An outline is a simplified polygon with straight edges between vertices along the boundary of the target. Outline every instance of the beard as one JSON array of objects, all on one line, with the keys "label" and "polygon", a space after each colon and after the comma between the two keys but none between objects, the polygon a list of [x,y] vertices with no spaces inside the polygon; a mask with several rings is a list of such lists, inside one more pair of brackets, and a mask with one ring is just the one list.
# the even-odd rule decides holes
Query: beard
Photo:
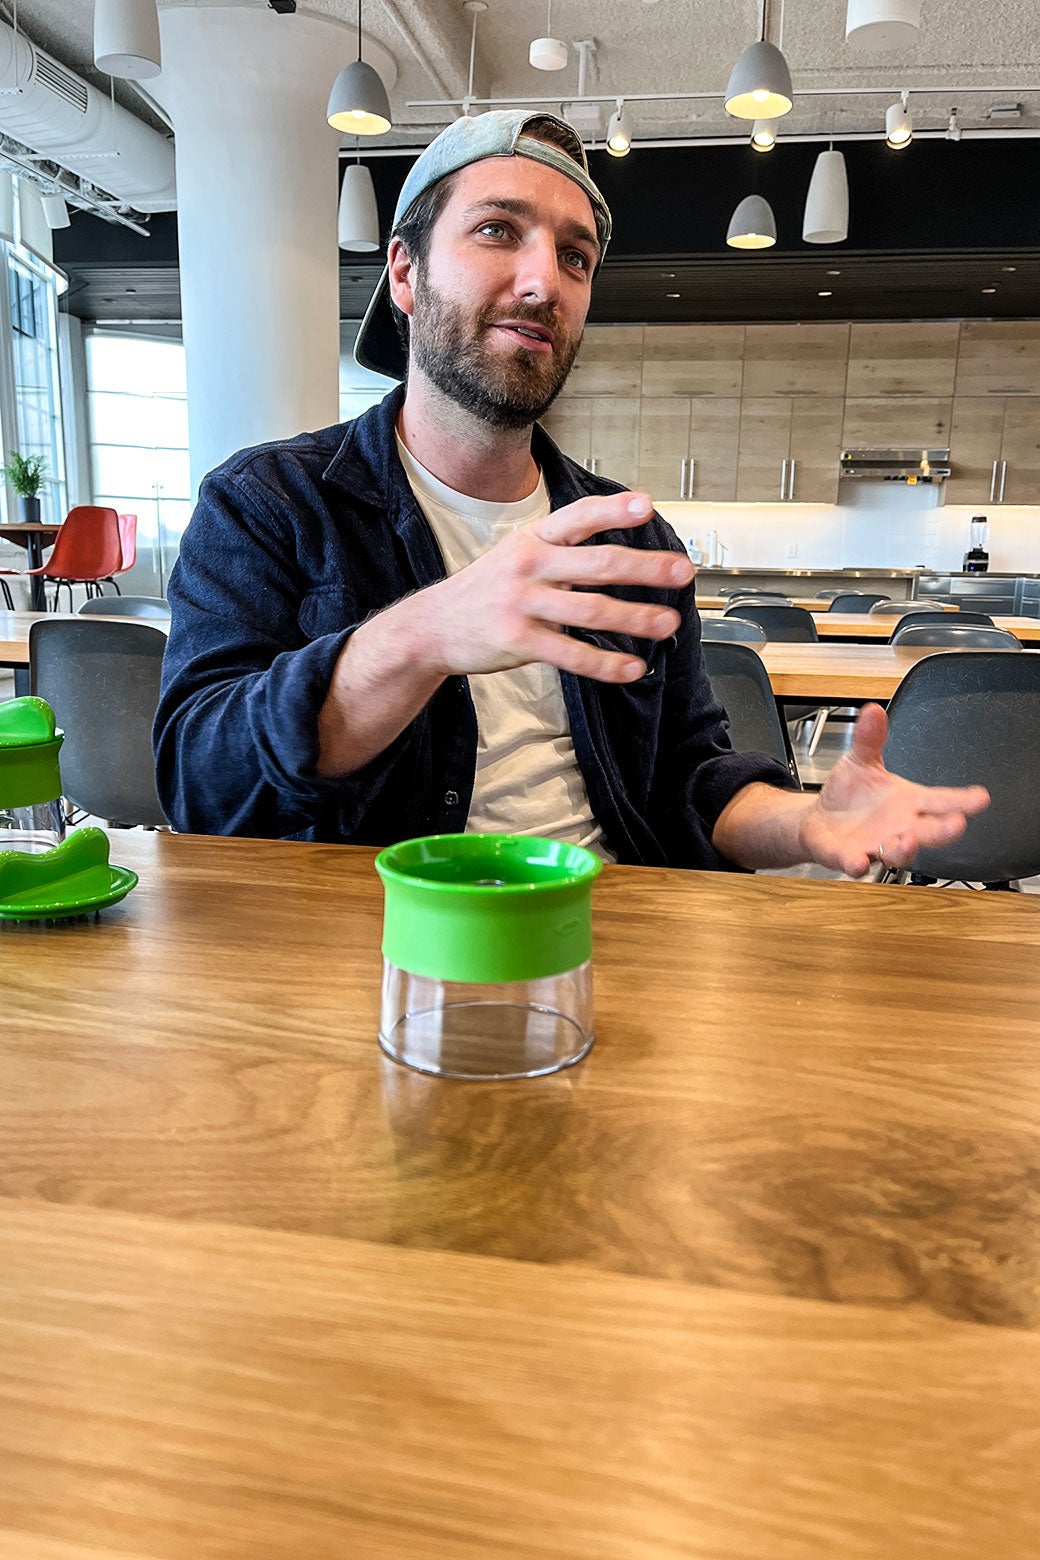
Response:
[{"label": "beard", "polygon": [[[414,304],[410,327],[410,346],[416,365],[443,394],[485,424],[498,429],[520,430],[547,413],[567,378],[581,342],[581,334],[570,338],[551,307],[517,303],[508,313],[490,306],[472,316],[462,307],[438,292],[425,278],[417,277],[414,287]],[[553,333],[553,352],[547,355],[518,346],[511,352],[492,351],[485,341],[486,333],[500,319],[537,324]]]}]

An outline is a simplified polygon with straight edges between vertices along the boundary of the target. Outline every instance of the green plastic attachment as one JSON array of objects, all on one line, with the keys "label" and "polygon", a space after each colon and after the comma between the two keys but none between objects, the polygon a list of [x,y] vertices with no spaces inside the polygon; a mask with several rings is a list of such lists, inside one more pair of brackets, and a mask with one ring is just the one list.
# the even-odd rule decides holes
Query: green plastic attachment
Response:
[{"label": "green plastic attachment", "polygon": [[0,703],[0,807],[4,810],[47,803],[61,796],[61,783],[58,757],[64,734],[57,730],[53,710],[43,699],[29,696]]},{"label": "green plastic attachment", "polygon": [[0,851],[0,919],[20,920],[60,918],[106,907],[124,897],[138,882],[137,875],[127,869],[109,866],[109,839],[101,829],[88,827],[77,831],[51,850],[36,854],[13,851]]},{"label": "green plastic attachment", "polygon": [[561,974],[586,962],[591,956],[591,889],[603,862],[587,849],[563,842],[518,835],[459,834],[424,837],[399,843],[380,852],[375,864],[385,887],[382,953],[391,964],[411,973],[446,982],[495,983],[531,980]]}]

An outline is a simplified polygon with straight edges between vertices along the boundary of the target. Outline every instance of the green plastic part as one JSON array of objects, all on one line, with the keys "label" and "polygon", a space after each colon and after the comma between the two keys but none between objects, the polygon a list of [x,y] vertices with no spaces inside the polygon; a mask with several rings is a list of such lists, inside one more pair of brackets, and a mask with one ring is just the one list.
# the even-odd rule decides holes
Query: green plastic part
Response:
[{"label": "green plastic part", "polygon": [[58,754],[65,734],[57,730],[53,710],[44,700],[29,696],[0,703],[0,810],[48,803],[62,795]]},{"label": "green plastic part", "polygon": [[12,851],[0,852],[0,918],[14,920],[58,919],[105,907],[124,897],[139,881],[130,869],[109,866],[109,839],[101,829],[89,827],[77,831],[51,850],[37,854]]},{"label": "green plastic part", "polygon": [[591,887],[602,868],[602,860],[584,848],[558,841],[515,835],[458,834],[426,837],[403,842],[381,851],[375,863],[385,888],[383,955],[389,962],[405,971],[445,982],[490,983],[525,981],[561,974],[586,962],[591,956]]}]

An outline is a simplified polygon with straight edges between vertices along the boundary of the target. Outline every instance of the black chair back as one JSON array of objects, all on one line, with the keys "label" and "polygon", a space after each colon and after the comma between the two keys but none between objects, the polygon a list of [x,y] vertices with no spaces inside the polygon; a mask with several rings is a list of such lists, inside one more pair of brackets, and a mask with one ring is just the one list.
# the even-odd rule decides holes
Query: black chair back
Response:
[{"label": "black chair back", "polygon": [[162,598],[123,595],[91,597],[78,608],[78,615],[124,616],[137,618],[170,621],[171,610],[167,601]]},{"label": "black chair back", "polygon": [[862,592],[839,592],[834,595],[827,610],[845,613],[868,613],[874,605],[889,600],[884,595]]},{"label": "black chair back", "polygon": [[903,621],[891,637],[888,643],[910,647],[943,647],[967,649],[1014,650],[1019,652],[1023,648],[1016,636],[1006,630],[973,624],[961,625],[956,622],[937,621],[933,623],[917,622],[907,624]]},{"label": "black chair back", "polygon": [[735,752],[762,752],[787,766],[793,778],[799,779],[786,727],[780,717],[765,666],[755,650],[749,644],[706,641],[702,646],[705,663],[715,696],[726,712],[731,739]]},{"label": "black chair back", "polygon": [[944,611],[944,606],[940,603],[920,600],[906,601],[898,601],[883,600],[874,603],[869,610],[871,616],[904,616],[908,613],[940,613]]},{"label": "black chair back", "polygon": [[768,640],[790,642],[816,642],[819,636],[812,615],[807,609],[791,605],[769,604],[758,602],[749,602],[726,608],[726,615],[733,613],[758,624],[764,631]]},{"label": "black chair back", "polygon": [[762,644],[766,642],[767,635],[758,625],[738,615],[717,617],[701,617],[702,641],[725,642],[743,642],[751,644]]}]

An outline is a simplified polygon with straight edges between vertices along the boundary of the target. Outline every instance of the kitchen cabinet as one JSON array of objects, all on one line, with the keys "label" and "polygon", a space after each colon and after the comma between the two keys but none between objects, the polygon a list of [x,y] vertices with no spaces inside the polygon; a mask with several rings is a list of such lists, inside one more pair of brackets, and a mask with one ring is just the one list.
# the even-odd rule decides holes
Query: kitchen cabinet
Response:
[{"label": "kitchen cabinet", "polygon": [[844,448],[923,448],[946,447],[950,444],[951,402],[949,398],[907,397],[859,397],[846,399],[842,440]]},{"label": "kitchen cabinet", "polygon": [[933,398],[951,398],[954,392],[960,330],[959,322],[929,322],[920,323],[886,322],[853,323],[851,327],[846,394],[848,398],[874,398],[884,396],[921,396]]},{"label": "kitchen cabinet", "polygon": [[643,397],[640,410],[638,468],[636,485],[657,500],[691,499],[720,502],[736,498],[741,403],[736,397]]},{"label": "kitchen cabinet", "polygon": [[637,486],[640,410],[639,397],[590,397],[559,398],[542,421],[544,428],[564,452],[589,470],[630,487]]},{"label": "kitchen cabinet", "polygon": [[1040,395],[1040,321],[966,321],[961,324],[955,390],[956,396],[981,396]]},{"label": "kitchen cabinet", "polygon": [[596,396],[640,396],[641,390],[644,326],[640,325],[598,326],[587,326],[579,352],[567,381],[561,393],[561,398]]},{"label": "kitchen cabinet", "polygon": [[745,397],[741,404],[740,439],[736,497],[741,501],[760,502],[794,501],[832,503],[837,499],[838,465],[841,446],[843,401],[839,398],[769,397]]},{"label": "kitchen cabinet", "polygon": [[731,399],[741,396],[745,327],[741,325],[649,325],[645,328],[642,368],[642,397],[680,396],[687,398],[714,396]]},{"label": "kitchen cabinet", "polygon": [[832,397],[845,395],[850,325],[833,323],[815,324],[793,323],[776,325],[748,325],[745,330],[744,363],[742,395],[757,398],[771,395]]},{"label": "kitchen cabinet", "polygon": [[1040,396],[956,396],[953,402],[950,440],[952,473],[945,485],[946,504],[1040,504]]}]

